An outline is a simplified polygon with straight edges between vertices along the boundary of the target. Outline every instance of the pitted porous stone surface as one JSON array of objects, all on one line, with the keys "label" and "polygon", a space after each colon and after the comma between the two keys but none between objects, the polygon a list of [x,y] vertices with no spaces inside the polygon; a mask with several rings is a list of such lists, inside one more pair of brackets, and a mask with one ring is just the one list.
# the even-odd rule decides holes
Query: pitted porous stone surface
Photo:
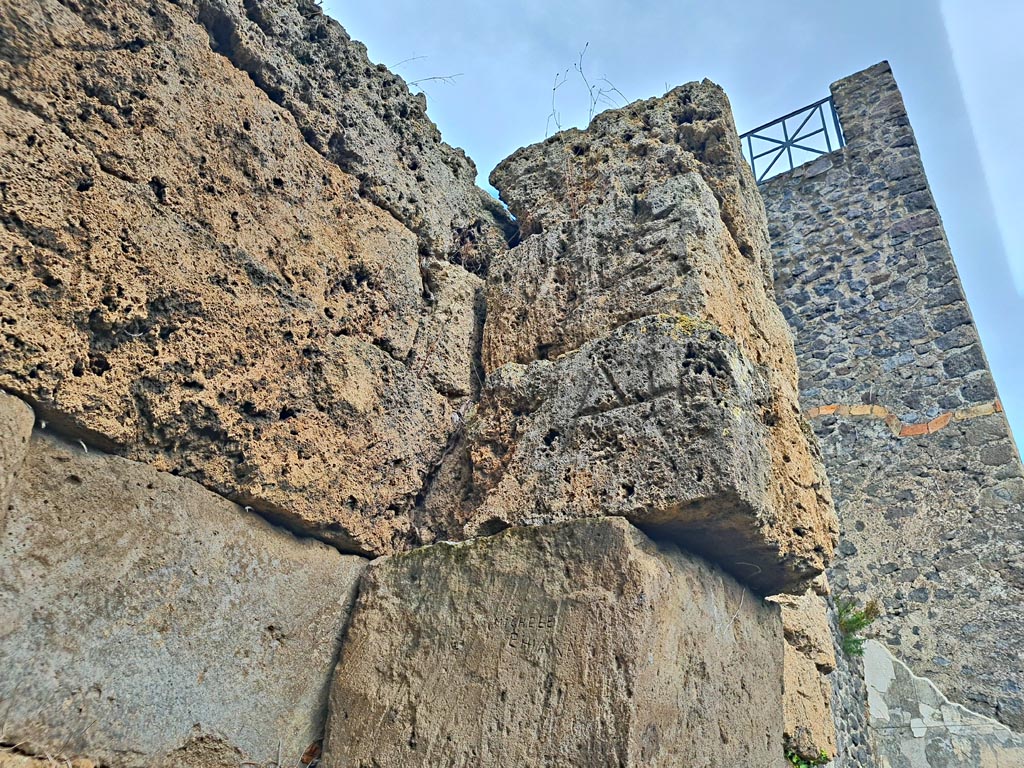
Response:
[{"label": "pitted porous stone surface", "polygon": [[371,64],[364,44],[351,39],[340,24],[325,15],[319,2],[307,0],[190,0],[199,20],[207,27],[216,50],[250,75],[255,84],[292,115],[304,140],[330,161],[360,179],[360,193],[386,209],[417,234],[422,250],[480,272],[485,271],[490,253],[504,249],[510,221],[503,208],[475,184],[476,167],[461,149],[448,146],[426,113],[426,96],[411,93],[403,79],[383,66]]},{"label": "pitted porous stone surface", "polygon": [[782,631],[777,607],[759,600],[723,572],[672,547],[658,547],[621,518],[606,518],[512,529],[462,544],[442,543],[378,561],[367,569],[333,683],[324,755],[324,768],[441,766],[598,768],[682,766],[782,768]]},{"label": "pitted porous stone surface", "polygon": [[[421,236],[360,195],[367,182],[345,172],[303,140],[303,124],[227,59],[210,49],[217,37],[193,18],[188,4],[44,0],[28,3],[0,0],[0,312],[0,385],[32,404],[41,417],[95,446],[191,479],[289,525],[360,553],[393,552],[414,544],[408,511],[456,427],[457,411],[477,388],[482,279],[460,267],[422,251]],[[242,14],[233,33],[267,58],[258,71],[278,70],[287,103],[297,112],[295,56],[314,58],[306,85],[326,95],[327,58],[358,69],[362,49],[319,13],[302,19],[312,3],[245,3],[254,19],[271,19],[267,33]],[[475,226],[454,209],[473,196],[471,170],[460,154],[437,143],[426,117],[401,117],[416,100],[376,69],[370,79],[395,99],[365,95],[390,121],[385,143],[408,127],[403,142],[424,143],[422,164],[466,176],[445,215],[456,227]],[[301,114],[325,130],[327,116],[310,108]],[[295,40],[301,30],[334,43]],[[421,204],[439,212],[444,206],[423,196]],[[486,236],[471,259],[484,260]],[[422,184],[441,184],[437,169]],[[391,150],[372,162],[388,166]],[[353,118],[371,108],[351,106]]]},{"label": "pitted porous stone surface", "polygon": [[87,759],[80,758],[63,762],[53,756],[49,758],[28,756],[21,753],[4,747],[0,747],[0,768],[52,768],[56,765],[66,768],[96,768],[95,763]]},{"label": "pitted porous stone surface", "polygon": [[822,571],[830,539],[826,521],[814,522],[806,510],[775,505],[772,494],[773,476],[765,414],[773,411],[772,396],[764,369],[752,366],[732,341],[711,326],[686,317],[665,315],[633,321],[557,360],[505,365],[489,376],[479,403],[468,413],[461,441],[447,456],[425,505],[425,524],[449,517],[450,539],[494,531],[510,525],[530,525],[611,514],[623,516],[645,530],[707,556],[762,595],[797,589]]},{"label": "pitted porous stone surface", "polygon": [[484,342],[484,363],[489,371],[509,360],[523,363],[567,353],[629,320],[662,312],[679,312],[711,321],[738,343],[753,362],[772,368],[795,401],[796,368],[791,337],[771,293],[772,260],[761,198],[741,153],[728,100],[719,86],[708,81],[683,85],[663,96],[599,114],[585,131],[569,130],[513,153],[492,172],[491,179],[521,224],[523,244],[496,258],[487,288],[488,314]]},{"label": "pitted porous stone surface", "polygon": [[784,651],[784,739],[787,750],[792,750],[809,760],[819,760],[823,754],[831,757],[836,754],[836,733],[832,712],[831,689],[828,681],[812,661],[787,642]]},{"label": "pitted porous stone surface", "polygon": [[[836,660],[825,597],[809,590],[802,595],[775,595],[769,600],[780,605],[786,646],[784,661],[784,737],[787,750],[792,750],[808,760],[820,760],[822,753],[831,757],[837,755],[836,730],[832,706],[832,688],[827,675],[836,669]],[[822,578],[814,587],[827,592],[826,581]]]},{"label": "pitted porous stone surface", "polygon": [[788,643],[825,673],[831,672],[836,666],[836,656],[833,644],[833,638],[828,618],[828,604],[826,598],[809,590],[801,595],[779,595],[772,598],[781,608],[785,637]]},{"label": "pitted porous stone surface", "polygon": [[[681,86],[664,96],[600,114],[585,131],[571,130],[516,152],[491,174],[521,225],[522,244],[495,258],[486,284],[487,318],[484,326],[483,364],[493,381],[467,428],[469,442],[491,441],[491,458],[471,446],[469,461],[454,450],[447,463],[463,462],[469,510],[457,514],[483,524],[521,523],[611,512],[679,536],[686,546],[709,554],[756,589],[798,589],[829,561],[837,529],[823,468],[798,409],[792,340],[770,292],[771,259],[761,200],[741,153],[728,101],[720,88],[707,81]],[[723,395],[730,404],[714,403],[715,387],[702,392],[703,407],[685,389],[675,396],[676,372],[690,366],[698,374],[722,372],[724,358],[730,361],[722,386],[732,373],[756,382],[757,394]],[[660,350],[622,329],[647,328],[658,338],[671,339],[673,316],[692,324],[708,323],[732,348],[691,350],[670,340]],[[548,410],[512,404],[515,415],[533,415],[515,422],[498,413],[519,391],[542,392]],[[573,390],[555,394],[563,379],[580,381]],[[586,402],[597,394],[608,400],[597,412]],[[450,510],[467,504],[441,495]],[[589,461],[594,462],[596,484],[591,487]]]},{"label": "pitted porous stone surface", "polygon": [[883,63],[832,85],[832,93],[847,142],[846,148],[775,178],[762,186],[777,266],[776,290],[780,306],[795,332],[802,401],[819,437],[842,526],[840,547],[829,578],[837,594],[879,599],[885,610],[872,631],[917,674],[929,677],[954,700],[1019,730],[1024,729],[1024,479],[1024,472],[982,351],[928,184],[903,102],[888,65]]},{"label": "pitted porous stone surface", "polygon": [[[194,732],[183,745],[168,755],[151,759],[146,764],[147,768],[239,768],[252,763],[236,747],[217,737]],[[0,768],[116,768],[110,764],[93,760],[86,757],[69,757],[65,754],[49,752],[41,755],[28,755],[23,752],[23,744],[16,749],[9,747],[0,747]],[[267,762],[267,766],[277,763]]]},{"label": "pitted porous stone surface", "polygon": [[29,754],[82,756],[113,768],[189,765],[238,766],[242,760],[277,763],[278,750],[292,761],[321,736],[328,684],[365,559],[340,553],[318,541],[297,538],[190,481],[36,431],[8,499],[9,509],[0,544],[0,690],[5,740]]},{"label": "pitted porous stone surface", "polygon": [[930,681],[915,675],[880,643],[869,640],[865,645],[864,664],[868,696],[870,728],[878,765],[905,768],[1018,768],[1024,764],[1024,738],[1001,723],[973,712],[951,701]]}]

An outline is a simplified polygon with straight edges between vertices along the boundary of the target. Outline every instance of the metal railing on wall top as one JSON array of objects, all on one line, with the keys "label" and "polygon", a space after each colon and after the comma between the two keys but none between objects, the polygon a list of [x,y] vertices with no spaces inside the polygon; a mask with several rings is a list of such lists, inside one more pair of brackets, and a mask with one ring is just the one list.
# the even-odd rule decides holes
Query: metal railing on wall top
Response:
[{"label": "metal railing on wall top", "polygon": [[757,183],[761,184],[773,177],[791,170],[817,156],[827,154],[846,145],[833,101],[830,96],[740,135],[744,154],[751,166]]}]

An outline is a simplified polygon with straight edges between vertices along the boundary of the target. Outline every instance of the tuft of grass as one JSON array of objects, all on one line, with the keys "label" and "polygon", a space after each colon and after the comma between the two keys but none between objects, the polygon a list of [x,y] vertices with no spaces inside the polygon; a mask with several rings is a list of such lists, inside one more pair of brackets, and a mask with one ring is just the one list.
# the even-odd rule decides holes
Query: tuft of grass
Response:
[{"label": "tuft of grass", "polygon": [[841,646],[844,653],[848,656],[863,656],[863,646],[865,639],[859,634],[881,615],[881,609],[879,603],[873,599],[867,602],[863,608],[859,609],[855,600],[847,598],[837,600],[836,605],[838,616],[838,624],[841,636]]}]

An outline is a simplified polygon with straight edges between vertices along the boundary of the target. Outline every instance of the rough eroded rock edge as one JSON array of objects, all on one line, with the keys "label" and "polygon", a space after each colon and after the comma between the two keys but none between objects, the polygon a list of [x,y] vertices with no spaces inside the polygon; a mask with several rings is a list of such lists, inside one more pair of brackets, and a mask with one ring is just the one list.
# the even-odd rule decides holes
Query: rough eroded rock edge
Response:
[{"label": "rough eroded rock edge", "polygon": [[436,126],[426,115],[426,96],[411,93],[403,79],[383,66],[371,64],[364,45],[354,40],[312,0],[259,0],[242,3],[232,0],[197,0],[196,17],[210,32],[212,44],[274,101],[292,114],[304,140],[323,156],[360,180],[362,193],[417,234],[421,252],[456,262],[475,272],[485,273],[491,253],[502,249],[511,233],[511,222],[503,207],[475,185],[476,167],[462,150],[445,145]]}]

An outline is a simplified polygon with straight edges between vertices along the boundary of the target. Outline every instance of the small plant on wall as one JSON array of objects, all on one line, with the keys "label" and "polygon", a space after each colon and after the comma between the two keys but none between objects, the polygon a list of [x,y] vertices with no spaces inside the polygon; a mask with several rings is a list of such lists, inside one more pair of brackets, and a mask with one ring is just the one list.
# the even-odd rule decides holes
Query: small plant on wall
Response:
[{"label": "small plant on wall", "polygon": [[869,600],[861,610],[854,599],[847,598],[836,601],[842,650],[848,656],[863,656],[863,646],[865,639],[859,634],[881,615],[881,608],[876,600]]},{"label": "small plant on wall", "polygon": [[823,766],[830,762],[831,759],[827,753],[822,751],[817,758],[813,758],[809,759],[800,755],[795,750],[787,750],[786,755],[787,762],[798,768],[812,768],[815,766]]}]

